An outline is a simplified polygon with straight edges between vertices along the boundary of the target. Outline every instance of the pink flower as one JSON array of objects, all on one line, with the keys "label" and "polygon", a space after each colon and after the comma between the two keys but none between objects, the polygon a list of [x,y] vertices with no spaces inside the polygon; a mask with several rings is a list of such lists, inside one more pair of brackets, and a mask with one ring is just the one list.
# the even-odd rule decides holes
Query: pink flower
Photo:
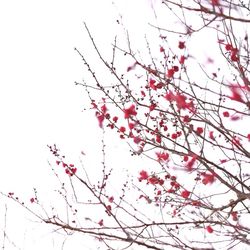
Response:
[{"label": "pink flower", "polygon": [[137,64],[137,62],[135,62],[135,63],[127,68],[127,72],[130,72],[128,71],[134,70]]},{"label": "pink flower", "polygon": [[163,161],[167,161],[169,157],[169,154],[167,153],[160,152],[156,152],[157,157],[159,162]]},{"label": "pink flower", "polygon": [[140,174],[139,181],[146,180],[147,180],[149,176],[147,172],[144,170],[143,170],[138,174]]},{"label": "pink flower", "polygon": [[237,211],[233,211],[232,213],[231,211],[231,214],[233,221],[237,221],[238,219],[238,215]]},{"label": "pink flower", "polygon": [[242,97],[240,92],[239,91],[239,87],[235,85],[231,85],[230,87],[231,93],[232,91],[232,96],[230,98],[233,100],[240,102],[244,102],[243,98]]},{"label": "pink flower", "polygon": [[118,121],[118,117],[116,116],[114,116],[112,120],[116,123]]},{"label": "pink flower", "polygon": [[150,79],[149,82],[149,87],[154,90],[157,90],[156,84],[155,86],[156,81],[152,79]]},{"label": "pink flower", "polygon": [[139,136],[135,136],[133,139],[133,140],[135,144],[139,144],[142,140]]},{"label": "pink flower", "polygon": [[99,114],[101,113],[97,112],[96,115],[98,122],[100,128],[103,128],[103,121],[104,123],[105,115],[103,114]]},{"label": "pink flower", "polygon": [[213,133],[213,131],[209,131],[209,137],[211,140],[215,140]]},{"label": "pink flower", "polygon": [[135,125],[134,123],[129,123],[128,126],[130,130],[134,129]]},{"label": "pink flower", "polygon": [[250,134],[247,135],[248,141],[250,141]]},{"label": "pink flower", "polygon": [[137,115],[137,113],[135,109],[135,105],[133,104],[128,108],[123,110],[124,114],[124,118],[127,119],[131,117],[129,116],[133,116]]},{"label": "pink flower", "polygon": [[155,185],[159,183],[159,179],[155,176],[151,176],[153,177],[148,178],[148,182],[153,185]]},{"label": "pink flower", "polygon": [[186,190],[185,190],[181,192],[181,196],[186,199],[190,196],[190,192]]},{"label": "pink flower", "polygon": [[214,6],[219,6],[220,4],[220,0],[211,0],[211,4]]},{"label": "pink flower", "polygon": [[104,113],[102,114],[106,114],[108,110],[105,104],[102,106],[101,107],[101,111]]},{"label": "pink flower", "polygon": [[213,230],[211,226],[209,224],[206,228],[207,232],[209,233],[213,233]]},{"label": "pink flower", "polygon": [[162,140],[161,141],[161,137],[158,133],[156,136],[156,142],[160,144]]},{"label": "pink flower", "polygon": [[98,222],[99,226],[103,226],[104,225],[103,220],[104,219],[102,219]]},{"label": "pink flower", "polygon": [[176,138],[177,140],[177,136],[178,137],[176,133],[173,133],[171,136],[171,138],[175,140]]},{"label": "pink flower", "polygon": [[114,197],[112,196],[110,197],[109,197],[108,201],[111,203],[113,203],[114,199]]},{"label": "pink flower", "polygon": [[215,175],[213,174],[205,173],[201,173],[202,177],[203,175],[202,183],[205,185],[210,184],[208,183],[212,184],[215,180]]},{"label": "pink flower", "polygon": [[186,59],[185,56],[182,55],[179,60],[180,65],[181,64],[185,64],[184,63]]},{"label": "pink flower", "polygon": [[203,132],[203,128],[201,127],[197,127],[196,131],[197,133],[197,134],[201,135]]},{"label": "pink flower", "polygon": [[191,160],[188,162],[187,161],[186,167],[188,171],[191,171],[192,170],[194,165],[197,158],[197,156],[193,156]]},{"label": "pink flower", "polygon": [[184,49],[185,47],[185,42],[181,41],[179,41],[178,48],[180,49]]},{"label": "pink flower", "polygon": [[119,130],[121,133],[124,133],[126,130],[127,129],[123,126],[121,126]]},{"label": "pink flower", "polygon": [[167,73],[167,77],[170,78],[172,78],[174,75],[175,71],[172,67],[171,69],[168,69]]},{"label": "pink flower", "polygon": [[170,91],[166,93],[165,98],[166,100],[171,102],[171,101],[175,100],[175,96],[172,91]]}]

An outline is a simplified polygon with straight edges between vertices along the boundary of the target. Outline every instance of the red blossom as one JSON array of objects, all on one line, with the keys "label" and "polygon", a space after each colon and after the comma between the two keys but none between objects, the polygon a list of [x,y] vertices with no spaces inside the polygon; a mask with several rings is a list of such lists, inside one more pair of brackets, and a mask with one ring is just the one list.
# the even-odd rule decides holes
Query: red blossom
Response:
[{"label": "red blossom", "polygon": [[185,154],[183,159],[186,163],[189,159],[190,158],[186,155]]},{"label": "red blossom", "polygon": [[230,59],[234,62],[240,61],[239,60],[238,53],[238,49],[233,47],[231,44],[226,44],[225,47],[226,50],[229,51],[230,55]]},{"label": "red blossom", "polygon": [[102,114],[106,114],[108,110],[105,104],[102,106],[101,107],[101,111],[104,113]]},{"label": "red blossom", "polygon": [[188,102],[187,101],[187,97],[182,94],[178,93],[177,94],[173,94],[173,93],[174,92],[170,91],[165,95],[165,99],[171,102],[171,101],[175,101],[177,105],[178,108],[181,109],[186,109],[193,110],[194,108],[193,102],[192,101]]},{"label": "red blossom", "polygon": [[172,91],[170,91],[166,93],[165,98],[166,100],[171,102],[171,101],[175,100],[175,96]]},{"label": "red blossom", "polygon": [[230,57],[232,61],[236,62],[239,61],[239,57],[237,56],[237,52],[232,52]]},{"label": "red blossom", "polygon": [[250,134],[247,135],[248,141],[250,141]]},{"label": "red blossom", "polygon": [[146,95],[144,91],[141,91],[141,94],[144,98]]},{"label": "red blossom", "polygon": [[197,134],[201,135],[204,131],[202,127],[197,127],[196,131],[197,133]]},{"label": "red blossom", "polygon": [[240,91],[239,93],[239,89],[240,87],[235,85],[231,85],[230,87],[231,93],[232,91],[232,96],[230,98],[233,100],[240,102],[244,102],[243,98],[242,97]]},{"label": "red blossom", "polygon": [[219,6],[220,4],[220,0],[211,0],[211,4],[214,6]]},{"label": "red blossom", "polygon": [[135,144],[139,144],[142,140],[139,136],[135,136],[133,139],[133,140]]},{"label": "red blossom", "polygon": [[179,70],[179,67],[177,66],[173,66],[173,70],[176,72],[180,71]]},{"label": "red blossom", "polygon": [[150,177],[148,178],[148,182],[153,185],[155,185],[159,183],[159,179],[155,176]]},{"label": "red blossom", "polygon": [[207,232],[209,233],[213,233],[213,229],[209,224],[206,228]]},{"label": "red blossom", "polygon": [[106,213],[110,216],[111,216],[111,212],[112,208],[111,205],[107,205],[106,208]]},{"label": "red blossom", "polygon": [[156,84],[156,88],[158,89],[161,89],[164,85],[164,83],[160,82]]},{"label": "red blossom", "polygon": [[237,211],[233,211],[232,213],[231,211],[231,214],[233,221],[238,221],[238,215]]},{"label": "red blossom", "polygon": [[180,49],[184,49],[185,47],[185,42],[181,41],[179,41],[178,48]]},{"label": "red blossom", "polygon": [[169,69],[168,69],[167,73],[167,77],[170,78],[172,78],[173,77],[175,72],[173,68]]},{"label": "red blossom", "polygon": [[194,202],[193,200],[191,204],[194,206],[200,206],[201,204],[201,202],[197,200],[194,200]]},{"label": "red blossom", "polygon": [[201,173],[201,174],[203,177],[202,182],[204,185],[211,184],[215,181],[215,175],[210,173]]},{"label": "red blossom", "polygon": [[183,118],[183,122],[187,122],[187,123],[191,121],[190,117],[187,115],[186,114]]},{"label": "red blossom", "polygon": [[93,106],[92,109],[97,109],[98,107],[94,101],[90,104]]},{"label": "red blossom", "polygon": [[101,113],[97,112],[96,115],[98,122],[100,128],[103,128],[103,121],[104,123],[105,115],[103,114],[99,114]]},{"label": "red blossom", "polygon": [[162,152],[156,152],[157,159],[159,162],[163,161],[167,161],[169,157],[169,154],[165,152],[166,153]]},{"label": "red blossom", "polygon": [[129,116],[136,116],[137,114],[136,110],[135,109],[135,105],[133,104],[128,108],[123,110],[124,114],[124,118],[127,119],[131,117]]},{"label": "red blossom", "polygon": [[138,177],[139,181],[146,180],[147,180],[149,176],[147,172],[144,170],[143,170],[139,173],[140,175],[139,179]]},{"label": "red blossom", "polygon": [[152,111],[158,106],[154,103],[153,103],[149,106],[149,110]]},{"label": "red blossom", "polygon": [[118,121],[118,117],[116,116],[114,116],[112,120],[116,123]]},{"label": "red blossom", "polygon": [[126,130],[127,129],[123,126],[121,126],[119,130],[121,133],[124,133]]},{"label": "red blossom", "polygon": [[107,126],[111,128],[112,129],[114,129],[115,125],[114,127],[114,124],[108,124]]},{"label": "red blossom", "polygon": [[161,45],[160,50],[160,52],[164,52],[165,50]]},{"label": "red blossom", "polygon": [[188,171],[191,171],[192,170],[194,165],[197,158],[197,156],[193,156],[191,160],[188,162],[187,161],[186,167]]},{"label": "red blossom", "polygon": [[104,223],[103,219],[102,219],[98,222],[99,226],[103,226],[104,225],[103,221]]},{"label": "red blossom", "polygon": [[68,167],[68,164],[67,164],[63,162],[62,166],[63,164],[63,167]]},{"label": "red blossom", "polygon": [[234,116],[231,116],[230,120],[232,121],[236,121],[240,119],[240,116],[236,115],[232,115]]},{"label": "red blossom", "polygon": [[181,196],[186,199],[190,196],[190,192],[186,190],[185,190],[181,192]]},{"label": "red blossom", "polygon": [[154,79],[150,79],[149,82],[149,87],[154,90],[157,90],[157,87],[155,85],[156,81]]},{"label": "red blossom", "polygon": [[137,64],[137,62],[135,62],[135,63],[127,68],[127,72],[130,72],[128,71],[134,70]]},{"label": "red blossom", "polygon": [[114,199],[114,197],[112,196],[110,197],[109,197],[108,201],[111,203],[113,203]]},{"label": "red blossom", "polygon": [[156,141],[157,143],[161,143],[161,137],[158,133],[156,136]]},{"label": "red blossom", "polygon": [[215,138],[213,134],[213,131],[209,131],[209,137],[211,140],[215,140]]},{"label": "red blossom", "polygon": [[186,59],[186,57],[182,55],[179,60],[180,65],[181,64],[185,64],[184,63]]},{"label": "red blossom", "polygon": [[178,108],[181,109],[188,109],[192,111],[194,111],[194,105],[192,101],[188,102],[186,101],[187,99],[187,97],[181,94],[178,94],[178,92],[175,98],[176,103]]},{"label": "red blossom", "polygon": [[31,197],[33,198],[30,198],[30,202],[33,203],[35,202],[35,198]]},{"label": "red blossom", "polygon": [[128,126],[131,131],[135,126],[135,123],[129,123]]},{"label": "red blossom", "polygon": [[241,145],[240,140],[240,138],[236,136],[233,136],[232,141],[233,144],[237,146]]},{"label": "red blossom", "polygon": [[227,51],[231,51],[233,48],[234,47],[230,44],[227,44],[226,43],[225,48]]},{"label": "red blossom", "polygon": [[230,115],[228,111],[224,111],[223,114],[224,117],[229,117]]},{"label": "red blossom", "polygon": [[65,169],[65,173],[70,176],[72,176],[77,172],[77,168],[70,167],[72,168],[67,168]]},{"label": "red blossom", "polygon": [[174,140],[178,138],[176,137],[178,137],[176,133],[173,133],[171,136],[171,138]]},{"label": "red blossom", "polygon": [[222,164],[227,162],[229,160],[223,159],[219,161],[221,162],[220,163]]}]

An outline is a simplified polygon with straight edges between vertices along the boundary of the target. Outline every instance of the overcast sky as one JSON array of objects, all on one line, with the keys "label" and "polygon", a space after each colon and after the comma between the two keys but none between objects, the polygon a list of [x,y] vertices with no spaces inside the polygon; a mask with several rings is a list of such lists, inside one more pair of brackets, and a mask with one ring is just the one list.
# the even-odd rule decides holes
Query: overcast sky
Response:
[{"label": "overcast sky", "polygon": [[[85,32],[83,22],[87,23],[99,47],[108,54],[107,49],[120,29],[116,21],[117,17],[122,13],[125,27],[130,31],[136,45],[140,44],[149,29],[147,25],[153,18],[151,4],[158,8],[162,0],[70,0],[45,0],[41,1],[29,0],[9,0],[0,2],[0,126],[0,163],[1,167],[0,182],[0,191],[7,192],[14,192],[28,199],[32,194],[32,188],[36,187],[46,191],[50,188],[48,184],[52,181],[48,161],[50,155],[46,145],[56,143],[66,155],[77,160],[81,151],[85,152],[92,165],[99,161],[96,156],[102,135],[93,112],[82,112],[86,102],[83,96],[83,89],[74,85],[75,81],[81,82],[84,77],[83,72],[83,64],[80,57],[75,51],[75,47],[86,54],[91,56],[90,42]],[[50,231],[45,227],[26,222],[31,218],[16,206],[8,205],[7,233],[17,248],[9,242],[7,250],[12,249],[32,250],[47,249],[61,249],[60,239],[51,236]],[[203,46],[197,46],[198,40],[194,44],[190,44],[190,51],[202,54],[205,60],[207,56],[212,54],[212,48],[208,38],[202,42]],[[74,238],[65,245],[64,250],[73,249],[96,249],[93,243],[87,241],[85,247],[77,245],[78,241]],[[124,155],[123,146],[120,142],[112,139],[112,153],[116,156],[120,153]],[[4,200],[0,201],[0,229],[3,229],[2,223],[4,216]],[[120,164],[119,157],[112,159],[114,165]],[[200,51],[204,46],[208,49],[204,53]],[[168,23],[168,19],[164,16],[163,23]],[[0,232],[0,248],[1,244],[2,231]],[[124,62],[124,69],[128,66]]]},{"label": "overcast sky", "polygon": [[[83,77],[81,59],[74,50],[75,47],[87,53],[89,49],[89,41],[84,30],[83,21],[87,22],[99,45],[105,47],[106,44],[110,44],[116,33],[116,20],[119,13],[123,13],[125,25],[135,34],[143,34],[145,26],[150,18],[151,9],[149,0],[125,1],[115,1],[115,5],[109,0],[96,0],[86,1],[46,0],[42,1],[26,0],[21,1],[11,0],[0,2],[0,108],[1,119],[0,124],[0,156],[1,161],[0,190],[4,192],[14,192],[27,198],[32,194],[32,188],[47,186],[50,171],[47,161],[50,155],[45,145],[55,143],[73,158],[79,156],[81,150],[94,155],[95,144],[100,143],[101,133],[98,129],[96,119],[82,112],[85,101],[83,97],[81,88],[74,86],[74,81],[81,81]],[[8,249],[53,249],[61,249],[60,245],[56,246],[56,239],[52,240],[48,234],[39,233],[36,227],[27,223],[27,215],[20,211],[14,206],[8,205],[7,233],[10,238],[6,244]],[[4,200],[0,207],[1,222],[4,217]],[[64,249],[72,249],[72,242],[69,248]]]}]

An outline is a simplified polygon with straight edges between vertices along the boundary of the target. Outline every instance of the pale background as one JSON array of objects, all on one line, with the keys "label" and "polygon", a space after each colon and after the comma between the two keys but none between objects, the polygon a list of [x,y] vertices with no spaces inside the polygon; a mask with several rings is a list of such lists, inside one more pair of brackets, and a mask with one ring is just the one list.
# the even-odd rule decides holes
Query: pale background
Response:
[{"label": "pale background", "polygon": [[[93,112],[82,112],[88,100],[83,98],[83,88],[74,85],[75,81],[81,82],[83,78],[83,64],[78,54],[74,51],[75,47],[86,54],[91,56],[90,42],[85,32],[83,22],[86,21],[100,49],[109,56],[109,47],[114,38],[122,30],[117,25],[116,20],[122,13],[124,25],[129,31],[135,46],[140,47],[140,44],[145,43],[144,34],[152,32],[147,24],[154,21],[152,6],[159,12],[159,18],[162,9],[160,0],[96,0],[68,1],[64,0],[24,1],[13,0],[7,1],[0,0],[0,124],[0,191],[7,192],[12,192],[28,200],[32,195],[33,186],[50,197],[48,192],[53,189],[54,185],[48,163],[50,155],[46,145],[56,143],[61,150],[74,161],[79,158],[81,150],[85,152],[88,160],[85,164],[93,166],[93,171],[101,160],[100,151],[100,141],[102,135]],[[62,248],[63,237],[52,235],[47,225],[43,226],[31,222],[32,218],[21,209],[17,209],[16,205],[8,202],[7,222],[6,231],[9,239],[6,239],[6,249],[22,249],[26,250],[41,249],[96,249],[95,242],[75,237],[71,237]],[[111,149],[113,154],[112,163],[121,169],[128,168],[127,162],[137,170],[142,169],[137,161],[129,162],[126,157],[130,156],[125,147],[119,140],[112,137],[106,139],[112,141]],[[207,57],[217,53],[211,46],[208,39],[202,40],[202,47],[198,37],[196,43],[190,44],[190,51],[202,56],[205,62]],[[4,229],[4,218],[6,199],[0,198],[0,230]],[[159,22],[164,25],[169,23],[168,17],[162,16]],[[120,66],[126,71],[127,62],[121,62]],[[0,248],[2,245],[3,231],[0,231]],[[206,46],[207,51],[201,51]]]},{"label": "pale background", "polygon": [[[75,47],[87,53],[90,45],[89,41],[84,30],[83,21],[87,22],[94,35],[99,46],[103,49],[113,41],[117,28],[116,19],[121,12],[124,16],[124,23],[134,36],[144,34],[147,22],[152,18],[151,5],[149,0],[125,1],[112,1],[95,0],[87,1],[67,0],[21,1],[14,0],[10,1],[0,1],[0,116],[0,162],[1,166],[0,183],[0,192],[13,192],[20,197],[27,200],[33,195],[32,190],[36,186],[41,192],[46,194],[53,186],[50,169],[47,161],[50,155],[46,145],[55,143],[73,160],[79,157],[82,150],[88,155],[88,159],[98,162],[97,152],[100,148],[100,140],[102,133],[99,129],[93,112],[82,113],[83,107],[87,101],[83,99],[83,90],[79,87],[73,85],[75,81],[80,82],[84,76],[82,71],[83,65],[81,59],[74,50]],[[7,204],[7,216],[5,249],[22,249],[26,250],[43,249],[96,249],[94,241],[84,241],[73,238],[62,247],[63,238],[51,234],[51,228],[31,222],[32,218],[23,210],[12,203],[6,203],[5,198],[0,199],[0,246],[2,247],[4,224],[5,204]],[[119,145],[114,143],[113,148],[118,152],[123,146],[119,150]],[[114,163],[119,161],[114,159]]]}]

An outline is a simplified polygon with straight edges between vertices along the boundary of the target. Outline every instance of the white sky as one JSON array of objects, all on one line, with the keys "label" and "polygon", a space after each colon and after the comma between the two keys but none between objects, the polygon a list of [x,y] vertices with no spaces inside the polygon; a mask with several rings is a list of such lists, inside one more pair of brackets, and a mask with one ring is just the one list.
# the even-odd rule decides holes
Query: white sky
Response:
[{"label": "white sky", "polygon": [[[81,112],[85,101],[82,96],[82,88],[74,86],[74,81],[79,81],[83,78],[82,69],[83,65],[81,59],[74,50],[74,46],[87,53],[89,49],[89,41],[84,32],[83,21],[86,21],[96,38],[97,43],[102,46],[109,45],[116,34],[116,16],[120,11],[131,18],[124,20],[125,24],[130,30],[143,35],[145,25],[148,21],[150,10],[150,0],[124,1],[117,1],[116,7],[108,0],[77,1],[55,0],[33,1],[35,0],[11,1],[0,1],[0,30],[1,34],[0,47],[0,150],[1,162],[0,191],[6,192],[13,191],[21,197],[27,198],[32,196],[32,188],[36,187],[46,191],[50,179],[50,172],[47,160],[50,156],[46,145],[55,143],[68,155],[73,159],[79,156],[81,149],[94,158],[96,149],[100,143],[101,132],[98,128],[94,115],[90,116]],[[27,214],[8,203],[7,226],[7,233],[13,243],[21,249],[61,249],[61,244],[52,241],[48,230],[41,233],[42,227],[27,223]],[[0,206],[0,222],[4,217],[4,199]],[[64,249],[83,249],[72,245],[75,241],[71,241],[70,245],[66,244]],[[18,249],[6,240],[6,249]],[[0,245],[1,247],[2,232],[0,232]]]},{"label": "white sky", "polygon": [[[105,50],[119,31],[116,23],[117,13],[122,13],[124,17],[124,23],[130,32],[135,43],[140,44],[148,28],[147,24],[152,18],[151,0],[115,0],[117,6],[113,5],[111,0],[70,0],[45,0],[41,1],[29,0],[9,0],[0,2],[0,116],[0,158],[1,162],[0,191],[8,192],[13,191],[26,198],[32,196],[32,188],[36,187],[45,192],[53,186],[51,174],[47,161],[50,155],[46,145],[56,143],[65,154],[73,159],[78,159],[81,149],[85,152],[94,166],[99,160],[96,156],[99,149],[102,132],[98,127],[96,119],[93,112],[82,112],[83,106],[87,103],[83,96],[83,89],[74,85],[74,81],[80,82],[83,78],[83,64],[78,54],[74,51],[75,47],[86,54],[91,55],[90,43],[84,30],[83,21],[86,21],[92,32],[99,47]],[[27,222],[27,215],[21,209],[17,210],[16,206],[8,205],[7,233],[12,241],[21,249],[27,250],[52,249],[61,249],[60,239],[52,238],[46,224],[44,228]],[[127,156],[129,152],[121,151],[126,147],[112,137],[112,153],[118,157],[111,159],[114,165],[120,164],[120,155]],[[83,247],[82,243],[77,245],[78,241],[74,238],[65,244],[64,250],[73,249],[88,249],[86,245],[92,245],[91,240]],[[4,219],[4,201],[0,201],[0,223]],[[156,8],[160,5],[161,0],[152,0]],[[198,46],[189,49],[200,53]],[[207,51],[211,52],[209,41],[207,39]],[[6,249],[18,249],[6,242],[10,245]],[[0,231],[0,248],[2,232]],[[91,249],[96,249],[93,244]],[[136,165],[136,161],[130,164]],[[0,224],[0,229],[4,227]]]}]

